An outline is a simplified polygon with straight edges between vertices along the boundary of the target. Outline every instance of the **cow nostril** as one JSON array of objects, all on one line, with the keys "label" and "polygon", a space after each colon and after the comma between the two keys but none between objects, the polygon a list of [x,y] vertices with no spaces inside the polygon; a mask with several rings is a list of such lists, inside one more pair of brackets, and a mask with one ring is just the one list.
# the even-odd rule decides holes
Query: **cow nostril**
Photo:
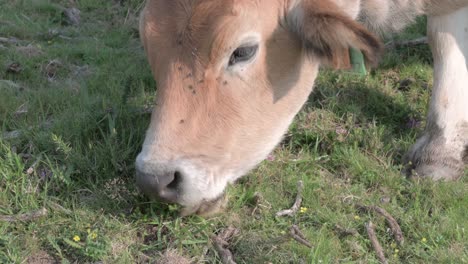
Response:
[{"label": "cow nostril", "polygon": [[166,172],[158,172],[150,174],[142,172],[137,169],[136,178],[138,187],[147,195],[153,198],[158,198],[164,201],[175,203],[178,202],[178,197],[181,191],[181,184],[183,180],[184,175],[178,171]]},{"label": "cow nostril", "polygon": [[167,188],[170,189],[174,190],[178,189],[182,181],[182,175],[179,171],[175,171],[173,176],[173,180],[167,185]]}]

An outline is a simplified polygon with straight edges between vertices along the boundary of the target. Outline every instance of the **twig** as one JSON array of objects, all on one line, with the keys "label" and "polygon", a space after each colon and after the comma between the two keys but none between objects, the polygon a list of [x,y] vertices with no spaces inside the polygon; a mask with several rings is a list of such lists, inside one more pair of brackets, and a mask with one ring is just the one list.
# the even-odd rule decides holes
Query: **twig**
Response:
[{"label": "twig", "polygon": [[9,140],[16,139],[22,136],[22,131],[18,130],[13,130],[15,131],[5,132],[0,136],[5,140]]},{"label": "twig", "polygon": [[389,214],[386,210],[377,206],[371,206],[357,205],[358,208],[367,211],[372,211],[377,213],[383,216],[386,220],[389,225],[394,237],[398,244],[400,244],[400,245],[404,243],[404,236],[402,231],[398,223],[393,216]]},{"label": "twig", "polygon": [[289,209],[282,210],[276,213],[276,216],[286,216],[284,215],[292,216],[296,214],[300,207],[302,202],[302,199],[303,183],[302,181],[298,181],[297,186],[297,190],[298,190],[297,194],[296,199],[292,207]]},{"label": "twig", "polygon": [[293,225],[290,229],[290,235],[298,242],[310,248],[314,247],[313,246],[306,238],[303,234],[299,229],[297,225]]},{"label": "twig", "polygon": [[208,261],[205,261],[210,248],[208,247],[210,246],[205,246],[204,248],[203,246],[202,254],[198,257],[197,258],[195,263],[204,263]]},{"label": "twig", "polygon": [[41,209],[27,213],[16,215],[10,216],[4,215],[0,215],[0,221],[7,222],[13,222],[24,221],[22,222],[31,221],[45,216],[49,213],[48,212],[46,208],[41,208]]},{"label": "twig", "polygon": [[365,150],[366,153],[371,156],[376,160],[383,166],[386,168],[388,168],[388,166],[385,161],[384,161],[376,155],[373,153],[367,150]]},{"label": "twig", "polygon": [[403,233],[398,223],[393,216],[388,213],[385,209],[375,206],[371,206],[368,208],[370,208],[376,212],[384,217],[387,221],[397,243],[402,244],[404,243],[404,238]]},{"label": "twig", "polygon": [[25,102],[24,104],[23,104],[17,108],[18,109],[14,112],[14,116],[19,116],[25,114],[29,113],[28,112],[28,108]]},{"label": "twig", "polygon": [[16,39],[12,38],[0,37],[0,43],[11,44],[16,44],[19,42]]},{"label": "twig", "polygon": [[420,37],[422,38],[412,39],[414,40],[396,41],[391,41],[385,44],[385,48],[388,49],[394,49],[399,47],[408,46],[414,46],[426,44],[428,43],[428,38],[426,37]]},{"label": "twig", "polygon": [[358,234],[358,232],[354,229],[347,229],[343,227],[339,226],[341,225],[336,224],[334,228],[336,232],[338,232],[340,236],[357,236]]},{"label": "twig", "polygon": [[60,34],[60,35],[57,36],[60,38],[66,40],[72,40],[73,38],[65,36]]},{"label": "twig", "polygon": [[153,105],[148,105],[150,106],[141,107],[143,108],[138,108],[132,111],[132,113],[134,113],[138,115],[143,115],[152,114],[153,110],[155,106]]},{"label": "twig", "polygon": [[9,21],[0,19],[0,24],[3,24],[9,26],[15,26],[15,24]]},{"label": "twig", "polygon": [[129,18],[130,14],[130,8],[128,8],[127,11],[127,13],[125,17],[123,25],[124,23],[124,26],[127,22]]},{"label": "twig", "polygon": [[228,245],[228,243],[224,241],[217,237],[214,237],[213,239],[213,243],[215,248],[217,252],[220,257],[223,264],[236,264],[236,263],[230,250],[224,247]]},{"label": "twig", "polygon": [[229,227],[225,229],[221,232],[219,233],[218,237],[227,242],[229,242],[231,239],[239,234],[239,229],[236,228],[232,226],[229,226]]},{"label": "twig", "polygon": [[14,88],[16,89],[20,89],[21,87],[20,85],[12,81],[8,80],[0,80],[0,87],[4,85],[8,87]]},{"label": "twig", "polygon": [[389,263],[388,262],[384,254],[383,249],[378,240],[375,232],[375,228],[371,221],[370,222],[366,224],[366,229],[370,240],[375,251],[380,262],[380,263],[385,264]]},{"label": "twig", "polygon": [[232,254],[230,250],[226,248],[229,245],[227,241],[228,241],[239,232],[239,230],[231,226],[224,230],[219,234],[216,236],[212,236],[212,241],[216,251],[220,257],[223,264],[236,264],[236,263]]},{"label": "twig", "polygon": [[41,159],[40,155],[39,158],[37,158],[35,162],[26,170],[26,174],[31,175],[35,172],[34,171],[41,160]]},{"label": "twig", "polygon": [[50,201],[48,203],[49,207],[57,211],[59,211],[65,214],[70,215],[72,214],[72,211],[68,209],[65,208],[57,203]]},{"label": "twig", "polygon": [[259,192],[255,192],[254,195],[253,199],[254,199],[255,206],[251,213],[251,214],[253,217],[259,208],[260,207],[267,210],[271,209],[271,204],[267,201],[264,198]]},{"label": "twig", "polygon": [[141,252],[139,252],[138,255],[140,258],[140,260],[142,260],[146,263],[150,261],[151,259],[152,258],[147,255]]},{"label": "twig", "polygon": [[80,19],[81,21],[80,15],[81,11],[79,9],[72,7],[64,10],[63,9],[63,14],[65,15],[67,23],[74,26],[78,26],[80,23]]}]

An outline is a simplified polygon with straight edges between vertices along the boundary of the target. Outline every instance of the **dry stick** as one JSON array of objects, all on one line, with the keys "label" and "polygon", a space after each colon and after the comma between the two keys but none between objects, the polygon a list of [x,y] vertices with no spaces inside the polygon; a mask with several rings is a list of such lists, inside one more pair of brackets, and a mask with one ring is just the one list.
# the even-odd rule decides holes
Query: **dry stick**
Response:
[{"label": "dry stick", "polygon": [[18,130],[13,130],[15,131],[5,132],[4,133],[0,135],[4,140],[8,140],[15,139],[21,137],[22,133],[22,131]]},{"label": "dry stick", "polygon": [[252,216],[254,216],[259,207],[261,207],[267,209],[271,209],[271,204],[267,201],[264,198],[259,192],[255,192],[254,195],[254,200],[255,206],[251,213]]},{"label": "dry stick", "polygon": [[67,209],[60,205],[54,202],[50,201],[48,203],[49,207],[53,209],[54,210],[59,211],[65,214],[70,215],[72,214],[72,211],[68,209]]},{"label": "dry stick", "polygon": [[384,161],[376,155],[371,152],[366,150],[365,152],[369,155],[373,157],[376,160],[383,166],[386,168],[388,168],[388,166],[385,161]]},{"label": "dry stick", "polygon": [[388,43],[385,44],[385,48],[388,49],[393,49],[398,47],[409,46],[414,46],[426,44],[428,43],[428,38],[426,37],[422,37],[417,39],[402,41],[392,41]]},{"label": "dry stick", "polygon": [[7,86],[11,88],[20,89],[21,87],[20,85],[12,81],[8,80],[1,80],[0,78],[0,88],[3,85]]},{"label": "dry stick", "polygon": [[366,229],[370,240],[380,262],[380,263],[385,264],[389,263],[388,262],[383,252],[383,249],[378,240],[375,231],[375,226],[371,223],[373,222],[368,222],[370,223],[366,224]]},{"label": "dry stick", "polygon": [[46,208],[41,208],[41,209],[27,213],[17,215],[9,216],[4,215],[0,215],[0,221],[7,222],[11,222],[24,221],[22,222],[30,221],[46,216],[48,212]]},{"label": "dry stick", "polygon": [[393,216],[388,213],[385,209],[375,206],[369,206],[369,208],[381,215],[386,219],[391,229],[395,239],[399,244],[403,244],[404,242],[404,238],[403,233],[398,223]]},{"label": "dry stick", "polygon": [[80,16],[81,11],[79,9],[72,7],[73,8],[68,8],[62,11],[65,16],[67,21],[70,25],[72,25],[76,26],[80,24],[81,17]]},{"label": "dry stick", "polygon": [[214,244],[214,246],[218,254],[221,258],[222,263],[225,264],[235,264],[237,263],[233,260],[233,256],[230,250],[225,248],[228,244],[227,242],[217,237],[213,237],[212,239]]},{"label": "dry stick", "polygon": [[402,231],[398,223],[393,216],[389,214],[386,210],[377,206],[371,206],[357,205],[357,207],[363,210],[368,211],[373,211],[383,216],[386,220],[389,225],[394,237],[398,244],[400,244],[400,245],[404,243],[404,236]]},{"label": "dry stick", "polygon": [[40,155],[38,159],[36,159],[36,161],[27,169],[26,173],[29,175],[33,174],[37,166],[41,159],[39,158],[41,158]]},{"label": "dry stick", "polygon": [[201,257],[200,255],[197,259],[197,262],[194,263],[202,263],[206,262],[205,260],[210,248],[208,247],[210,246],[205,246],[202,251]]},{"label": "dry stick", "polygon": [[305,237],[301,231],[299,229],[297,225],[293,225],[290,230],[290,235],[298,242],[310,248],[314,247],[313,246]]},{"label": "dry stick", "polygon": [[220,257],[223,264],[236,264],[236,263],[232,254],[230,250],[226,248],[229,245],[227,241],[229,240],[239,232],[239,230],[231,226],[221,232],[221,233],[216,236],[213,236],[212,239],[215,249]]},{"label": "dry stick", "polygon": [[296,199],[292,207],[289,209],[282,210],[276,213],[276,216],[286,216],[284,215],[292,216],[296,214],[300,207],[302,202],[302,199],[303,183],[302,181],[298,181],[297,186],[297,190],[298,190],[297,194]]},{"label": "dry stick", "polygon": [[17,40],[15,39],[3,37],[0,37],[0,43],[11,44],[16,44],[17,42]]},{"label": "dry stick", "polygon": [[143,115],[152,114],[153,110],[155,106],[151,105],[153,106],[149,106],[137,109],[134,112],[138,115]]},{"label": "dry stick", "polygon": [[224,241],[228,242],[229,241],[234,237],[238,235],[239,233],[239,229],[238,229],[233,226],[229,226],[221,232],[218,236],[220,238]]},{"label": "dry stick", "polygon": [[[23,130],[12,130],[14,131],[6,132],[0,134],[0,137],[5,140],[12,140],[16,139],[20,137],[24,134]],[[40,128],[46,128],[46,129],[51,127],[51,122],[49,121],[47,121],[40,124],[39,125]],[[26,130],[26,131],[31,130],[35,127],[31,126],[29,126]],[[2,80],[0,80],[0,83],[2,83]]]},{"label": "dry stick", "polygon": [[336,232],[338,232],[340,236],[357,236],[358,234],[358,232],[354,229],[347,229],[337,224],[336,224],[334,229],[335,229]]}]

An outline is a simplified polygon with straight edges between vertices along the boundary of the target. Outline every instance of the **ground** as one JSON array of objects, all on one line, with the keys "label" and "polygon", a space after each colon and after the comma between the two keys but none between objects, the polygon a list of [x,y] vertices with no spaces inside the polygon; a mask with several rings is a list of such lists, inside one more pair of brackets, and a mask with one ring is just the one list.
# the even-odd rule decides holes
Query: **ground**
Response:
[{"label": "ground", "polygon": [[[315,91],[291,127],[282,143],[259,167],[228,190],[230,200],[227,212],[209,220],[194,216],[179,219],[176,207],[148,201],[134,186],[134,160],[140,149],[149,120],[148,112],[156,95],[156,88],[138,38],[137,15],[142,6],[139,0],[104,1],[0,0],[0,263],[155,263],[220,263],[210,237],[230,226],[239,229],[228,245],[237,263],[378,263],[377,258],[366,232],[365,224],[372,220],[385,255],[391,263],[468,263],[467,174],[458,182],[436,183],[427,180],[409,181],[400,174],[402,157],[424,128],[426,109],[432,86],[431,57],[428,46],[406,47],[389,50],[380,67],[365,77],[322,70]],[[373,213],[357,210],[356,204],[375,205],[385,209],[399,222],[406,240],[402,246],[395,242],[383,218]],[[290,207],[294,201],[298,179],[304,182],[302,210],[292,217],[274,217],[277,211]],[[295,223],[313,245],[311,249],[290,238],[289,229]],[[399,37],[405,39],[423,36],[425,20],[421,18],[416,25]],[[63,10],[74,6],[81,11],[79,25],[70,24]],[[354,235],[345,235],[337,226],[354,231]]]}]

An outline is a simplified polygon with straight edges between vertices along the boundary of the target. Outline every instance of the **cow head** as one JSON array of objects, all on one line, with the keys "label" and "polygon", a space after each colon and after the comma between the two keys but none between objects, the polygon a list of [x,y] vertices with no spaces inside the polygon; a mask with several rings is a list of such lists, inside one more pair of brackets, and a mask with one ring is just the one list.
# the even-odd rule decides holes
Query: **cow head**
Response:
[{"label": "cow head", "polygon": [[310,93],[320,65],[327,64],[339,68],[348,66],[348,48],[353,47],[362,50],[370,63],[374,63],[381,46],[380,42],[339,8],[336,3],[326,0],[149,0],[141,16],[140,33],[157,86],[157,99],[141,153],[136,157],[137,183],[141,190],[149,196],[184,205],[183,214],[208,214],[217,208],[226,186],[245,174],[266,157],[279,141]]}]

